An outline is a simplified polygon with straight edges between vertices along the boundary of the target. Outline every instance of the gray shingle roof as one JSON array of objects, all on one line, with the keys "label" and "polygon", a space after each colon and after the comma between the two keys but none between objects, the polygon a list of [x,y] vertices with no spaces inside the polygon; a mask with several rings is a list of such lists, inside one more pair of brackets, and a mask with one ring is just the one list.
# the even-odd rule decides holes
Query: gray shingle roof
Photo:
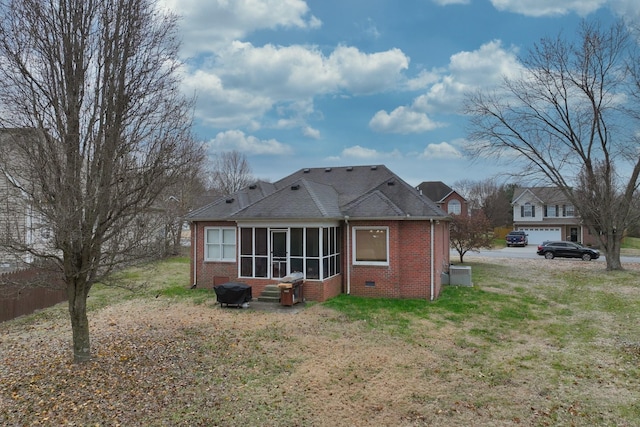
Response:
[{"label": "gray shingle roof", "polygon": [[444,183],[440,181],[427,181],[419,184],[418,186],[418,190],[422,191],[425,196],[436,202],[440,202],[453,192],[451,188]]},{"label": "gray shingle roof", "polygon": [[567,203],[567,199],[560,189],[556,187],[519,187],[514,190],[513,202],[517,201],[526,191],[530,192],[544,204],[550,205],[553,204],[558,204]]},{"label": "gray shingle roof", "polygon": [[229,196],[223,197],[204,207],[190,213],[186,218],[191,221],[210,220],[233,220],[298,219],[302,220],[325,219],[342,219],[346,216],[355,219],[396,219],[409,217],[427,219],[448,219],[447,213],[438,208],[436,204],[382,165],[377,166],[363,166],[302,169],[272,184],[260,182],[245,188]]}]

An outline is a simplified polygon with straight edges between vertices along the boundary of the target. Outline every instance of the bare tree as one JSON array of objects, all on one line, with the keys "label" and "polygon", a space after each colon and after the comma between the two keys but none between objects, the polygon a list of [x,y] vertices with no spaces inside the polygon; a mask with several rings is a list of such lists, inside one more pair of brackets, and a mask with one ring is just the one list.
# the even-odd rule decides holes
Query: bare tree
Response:
[{"label": "bare tree", "polygon": [[490,248],[492,245],[492,228],[490,223],[482,211],[478,211],[473,215],[469,216],[465,215],[451,215],[452,219],[450,229],[450,242],[452,247],[458,252],[461,264],[465,254],[470,251],[476,251],[482,248]]},{"label": "bare tree", "polygon": [[30,221],[50,230],[50,239],[37,245],[30,240],[6,238],[4,246],[39,259],[49,260],[62,274],[66,285],[73,338],[74,361],[81,362],[91,358],[86,301],[92,285],[108,276],[113,269],[147,256],[146,244],[155,239],[152,219],[159,195],[170,186],[202,156],[201,148],[191,135],[191,101],[180,94],[177,56],[176,17],[159,12],[151,0],[1,0],[0,5],[0,106],[2,126],[34,129],[36,137],[12,139],[0,160],[4,172],[25,204]]},{"label": "bare tree", "polygon": [[461,180],[454,183],[454,187],[459,191],[468,202],[470,211],[474,212],[480,210],[485,214],[492,227],[497,227],[511,224],[513,220],[513,215],[511,203],[515,186],[514,184],[500,184],[496,178],[488,178],[483,180],[477,181],[466,179]]},{"label": "bare tree", "polygon": [[[636,69],[639,62],[637,45],[622,22],[607,29],[584,22],[580,30],[576,43],[562,38],[543,39],[531,49],[523,61],[524,71],[519,78],[506,78],[499,92],[470,94],[467,100],[466,110],[471,116],[471,139],[476,142],[472,154],[496,156],[508,154],[507,159],[514,170],[519,164],[514,153],[526,163],[523,173],[558,187],[581,215],[589,220],[587,224],[593,234],[598,236],[605,253],[608,271],[622,269],[620,258],[620,244],[626,228],[632,223],[633,202],[637,195],[640,166],[638,127],[640,115],[640,74]],[[589,191],[577,191],[581,186]]]},{"label": "bare tree", "polygon": [[197,207],[197,202],[201,196],[206,191],[205,184],[203,166],[205,162],[193,162],[190,170],[184,173],[177,182],[165,189],[162,194],[158,203],[162,212],[164,233],[164,255],[176,255],[180,253],[180,248],[182,244],[182,234],[185,215],[192,210]]},{"label": "bare tree", "polygon": [[217,155],[213,162],[210,188],[220,194],[225,195],[233,193],[251,183],[254,179],[250,166],[244,154],[234,150],[229,152],[223,152]]}]

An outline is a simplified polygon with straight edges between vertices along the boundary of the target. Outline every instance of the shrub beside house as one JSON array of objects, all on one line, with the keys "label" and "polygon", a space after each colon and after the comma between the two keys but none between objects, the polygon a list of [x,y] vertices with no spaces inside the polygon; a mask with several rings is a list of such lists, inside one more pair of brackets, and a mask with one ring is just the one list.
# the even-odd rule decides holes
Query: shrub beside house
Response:
[{"label": "shrub beside house", "polygon": [[361,296],[397,298],[422,298],[433,300],[441,293],[441,273],[449,270],[449,216],[431,200],[382,165],[370,166],[311,168],[302,169],[274,183],[259,181],[190,213],[186,218],[191,223],[191,278],[193,286],[208,287],[224,282],[237,281],[252,285],[254,298],[267,286],[294,272],[303,273],[305,299],[322,301],[343,293]]}]

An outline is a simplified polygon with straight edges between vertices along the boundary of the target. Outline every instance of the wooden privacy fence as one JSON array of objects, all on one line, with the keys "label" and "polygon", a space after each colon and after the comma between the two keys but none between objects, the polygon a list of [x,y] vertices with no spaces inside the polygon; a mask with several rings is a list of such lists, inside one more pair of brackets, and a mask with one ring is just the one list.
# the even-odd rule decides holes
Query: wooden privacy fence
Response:
[{"label": "wooden privacy fence", "polygon": [[21,270],[0,274],[0,322],[12,319],[16,317],[32,313],[37,310],[45,308],[67,300],[67,296],[60,276],[51,271],[35,268]]},{"label": "wooden privacy fence", "polygon": [[512,228],[514,227],[495,227],[494,230],[494,238],[497,239],[505,239],[507,234],[514,229]]}]

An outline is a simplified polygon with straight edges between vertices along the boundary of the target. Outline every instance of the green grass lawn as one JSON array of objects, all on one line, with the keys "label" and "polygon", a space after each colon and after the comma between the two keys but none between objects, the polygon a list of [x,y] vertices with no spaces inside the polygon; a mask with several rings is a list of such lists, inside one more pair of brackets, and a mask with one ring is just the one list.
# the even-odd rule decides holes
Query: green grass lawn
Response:
[{"label": "green grass lawn", "polygon": [[628,254],[632,253],[635,255],[640,255],[640,238],[630,237],[625,237],[622,242],[622,252]]},{"label": "green grass lawn", "polygon": [[[34,357],[24,372],[13,371],[9,366],[43,348],[56,337],[68,332],[65,304],[0,325],[0,355],[5,358],[0,373],[16,383],[5,390],[0,383],[0,425],[54,425],[52,420],[76,424],[127,425],[324,426],[378,425],[633,426],[640,420],[640,268],[607,273],[602,264],[577,260],[534,260],[507,262],[466,262],[472,269],[474,287],[445,286],[437,301],[366,298],[343,295],[290,314],[219,308],[211,289],[189,289],[189,258],[175,258],[124,271],[113,277],[112,286],[96,285],[90,293],[90,319],[100,319],[111,340],[101,341],[101,356],[83,369],[71,369],[68,356],[60,356],[57,362]],[[69,413],[57,409],[86,388],[94,390],[93,400]],[[157,309],[172,321],[155,326],[145,315]],[[58,342],[48,351],[60,353]]]}]

